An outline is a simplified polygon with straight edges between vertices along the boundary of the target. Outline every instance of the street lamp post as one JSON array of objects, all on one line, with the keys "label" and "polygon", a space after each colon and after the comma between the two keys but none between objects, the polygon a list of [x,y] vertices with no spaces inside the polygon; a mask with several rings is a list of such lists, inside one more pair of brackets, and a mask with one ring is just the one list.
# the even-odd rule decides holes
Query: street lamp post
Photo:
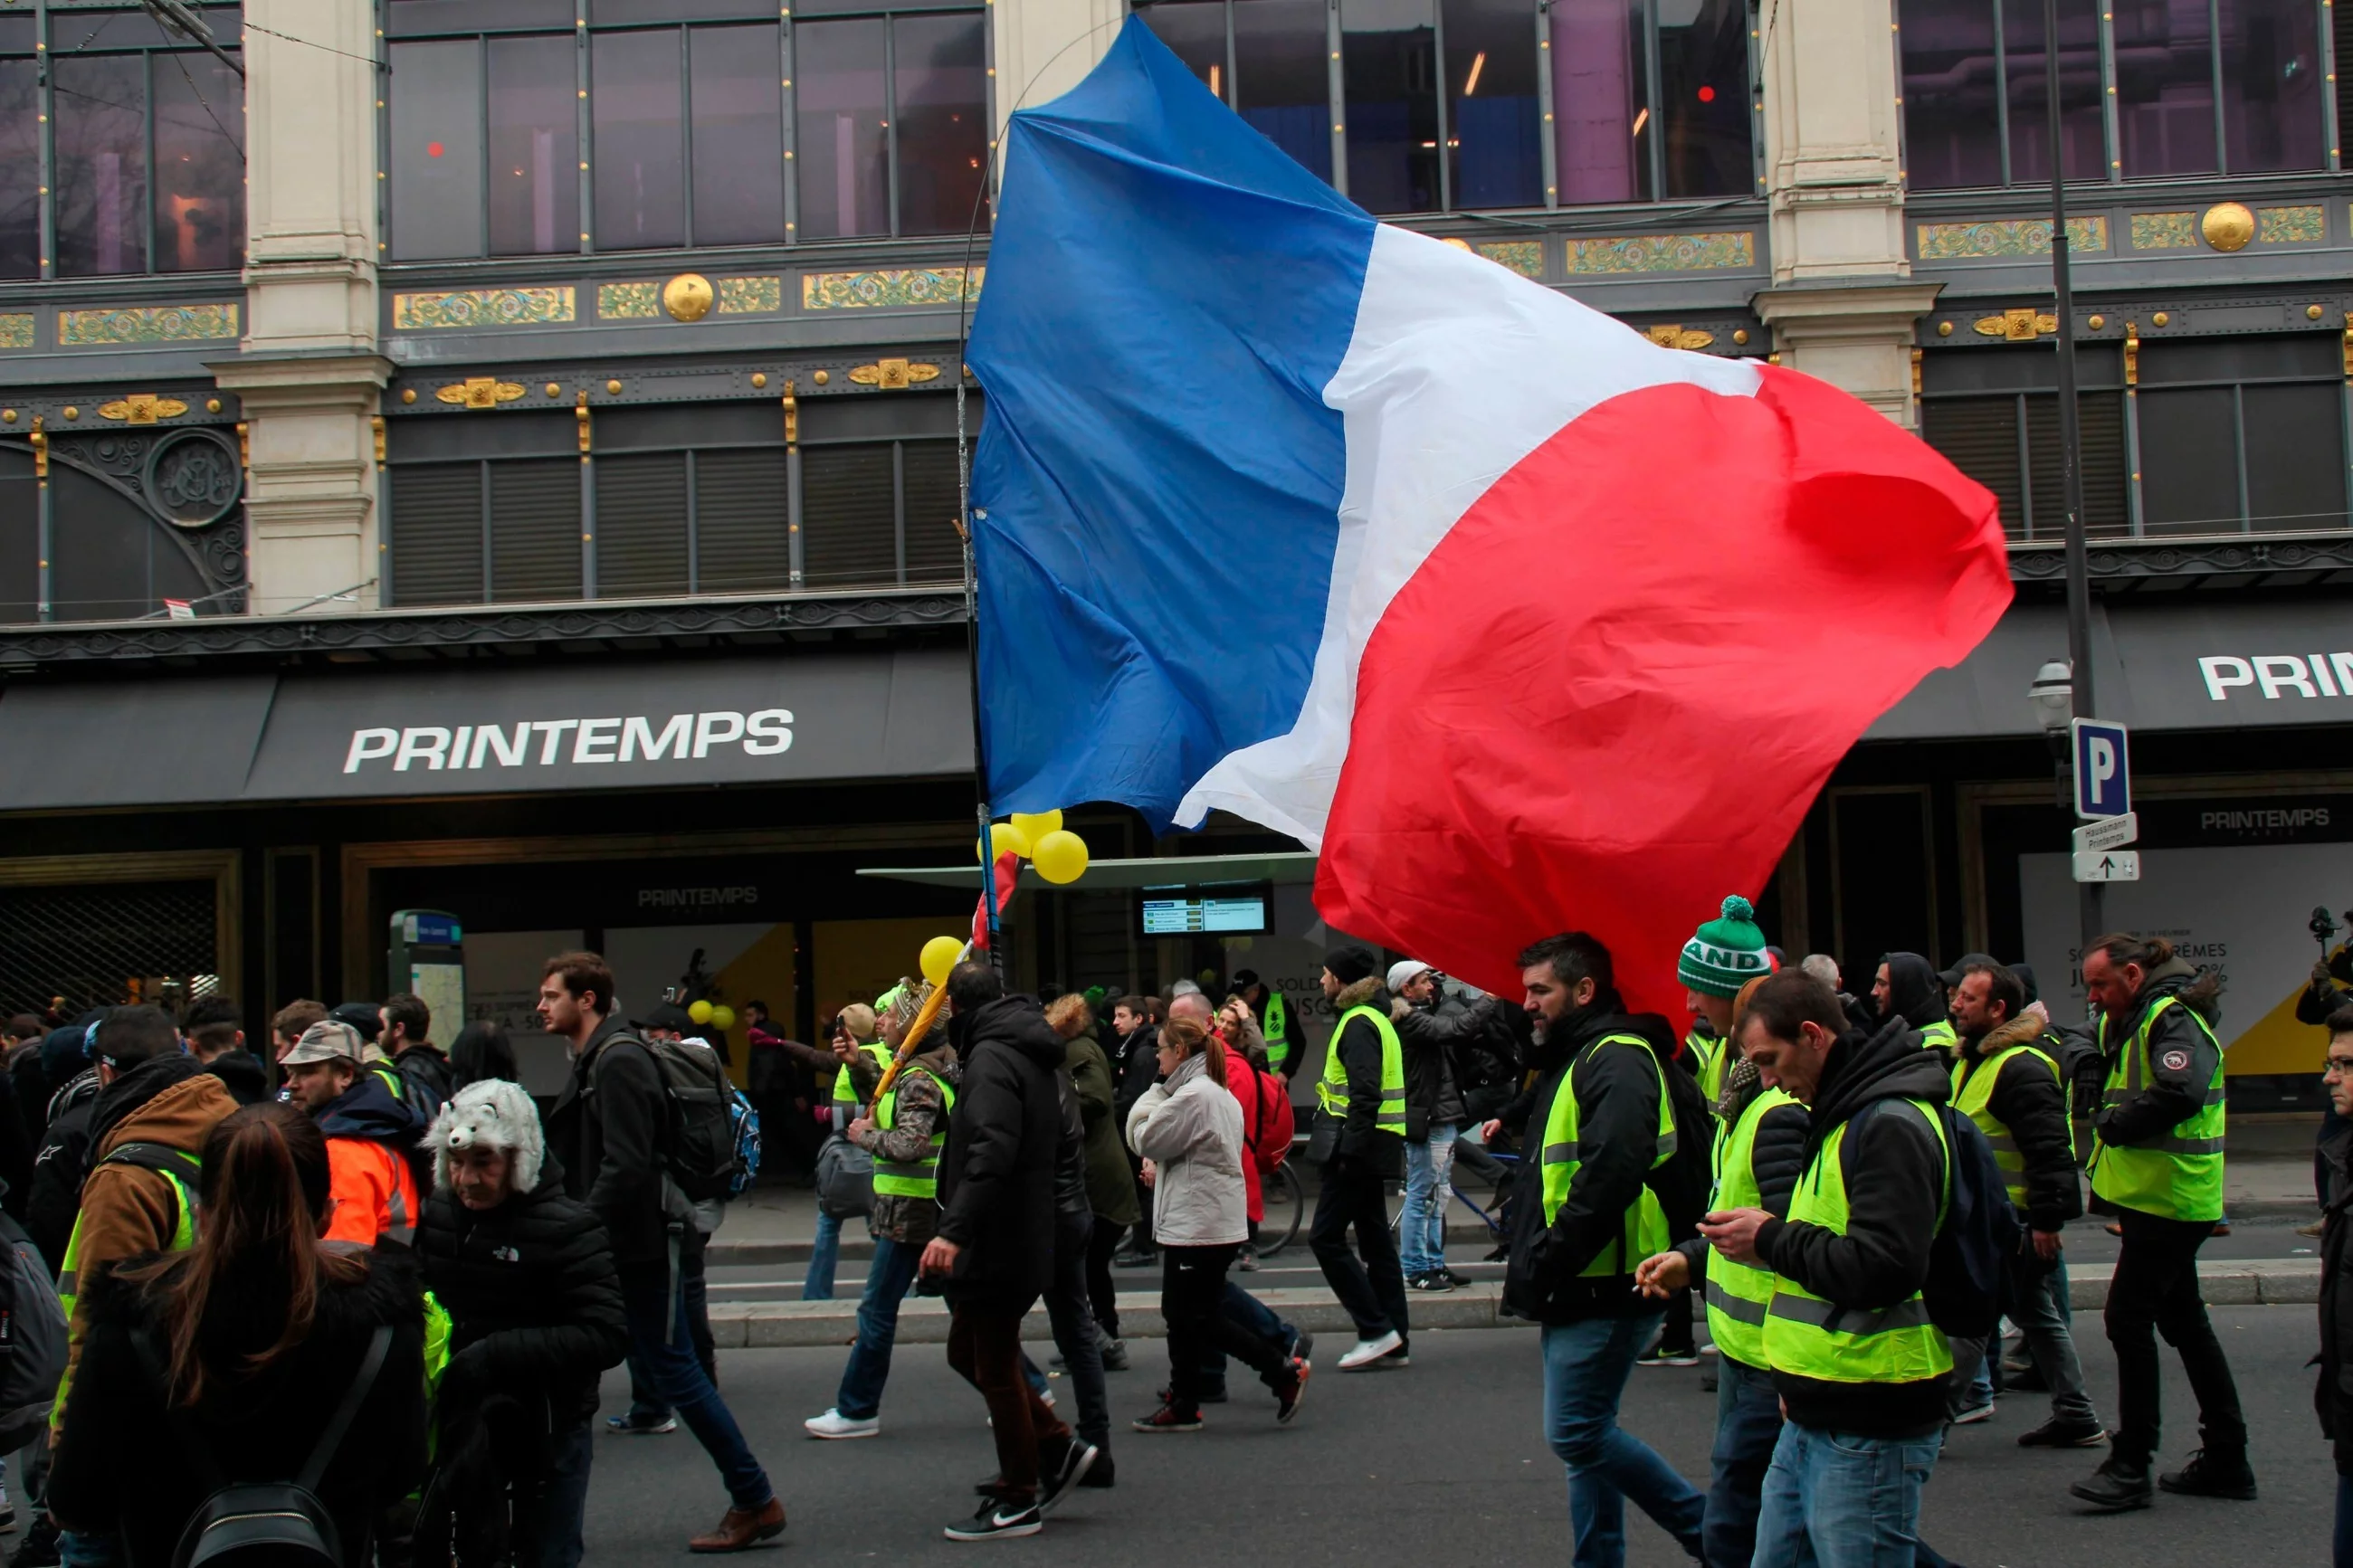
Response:
[{"label": "street lamp post", "polygon": [[[2051,660],[2041,666],[2029,689],[2030,701],[2054,766],[2056,801],[2065,819],[2072,816],[2073,796],[2070,721],[2078,710],[2078,691],[2069,661]],[[2096,883],[2079,883],[2079,917],[2081,945],[2085,948],[2105,931],[2104,887]]]}]

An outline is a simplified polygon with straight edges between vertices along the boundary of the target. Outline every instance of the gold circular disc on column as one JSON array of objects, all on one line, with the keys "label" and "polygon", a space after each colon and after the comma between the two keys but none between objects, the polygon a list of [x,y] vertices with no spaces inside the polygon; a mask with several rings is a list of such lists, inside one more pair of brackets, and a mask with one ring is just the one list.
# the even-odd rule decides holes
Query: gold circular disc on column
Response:
[{"label": "gold circular disc on column", "polygon": [[663,287],[661,300],[665,310],[676,321],[688,323],[697,321],[709,313],[714,302],[715,295],[712,283],[701,274],[685,273],[670,279]]}]

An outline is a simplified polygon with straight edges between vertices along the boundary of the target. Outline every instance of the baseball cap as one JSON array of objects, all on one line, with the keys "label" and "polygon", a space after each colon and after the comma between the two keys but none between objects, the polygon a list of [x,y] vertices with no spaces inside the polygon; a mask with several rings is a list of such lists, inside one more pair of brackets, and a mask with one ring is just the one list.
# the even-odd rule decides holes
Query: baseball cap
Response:
[{"label": "baseball cap", "polygon": [[1403,985],[1421,974],[1430,971],[1431,966],[1419,961],[1405,960],[1393,964],[1388,971],[1386,981],[1387,989],[1393,993],[1399,991]]},{"label": "baseball cap", "polygon": [[360,1060],[363,1043],[357,1032],[350,1025],[332,1019],[326,1019],[309,1026],[282,1059],[281,1065],[290,1068],[340,1059],[349,1060],[356,1067]]}]

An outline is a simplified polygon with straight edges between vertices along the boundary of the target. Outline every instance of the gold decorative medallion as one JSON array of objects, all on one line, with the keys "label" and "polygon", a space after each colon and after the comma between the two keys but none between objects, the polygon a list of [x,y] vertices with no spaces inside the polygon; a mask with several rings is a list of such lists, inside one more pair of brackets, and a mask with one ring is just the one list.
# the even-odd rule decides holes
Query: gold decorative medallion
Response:
[{"label": "gold decorative medallion", "polygon": [[2200,219],[2200,231],[2208,245],[2217,251],[2234,252],[2243,248],[2256,237],[2256,223],[2253,214],[2243,205],[2234,202],[2224,202],[2209,208]]},{"label": "gold decorative medallion", "polygon": [[187,412],[188,405],[183,401],[149,393],[128,395],[125,398],[102,405],[98,410],[101,417],[137,426],[153,425],[161,418],[176,417]]},{"label": "gold decorative medallion", "polygon": [[928,382],[937,378],[941,372],[936,364],[917,362],[913,363],[902,358],[883,358],[874,363],[857,366],[849,372],[849,379],[854,383],[887,390],[903,389],[913,384]]},{"label": "gold decorative medallion", "polygon": [[691,323],[699,321],[710,312],[715,300],[715,291],[708,279],[697,273],[687,273],[672,278],[662,287],[661,302],[667,313],[681,323]]},{"label": "gold decorative medallion", "polygon": [[472,409],[490,409],[501,404],[520,400],[524,395],[524,388],[519,384],[501,382],[492,377],[470,377],[462,382],[441,386],[435,394],[437,400],[444,404]]}]

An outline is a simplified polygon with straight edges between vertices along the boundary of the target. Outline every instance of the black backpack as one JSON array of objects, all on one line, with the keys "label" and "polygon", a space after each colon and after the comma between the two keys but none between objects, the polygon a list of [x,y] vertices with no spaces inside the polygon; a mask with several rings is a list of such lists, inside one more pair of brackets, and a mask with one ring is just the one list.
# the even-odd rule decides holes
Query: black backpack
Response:
[{"label": "black backpack", "polygon": [[[1989,1142],[1975,1123],[1946,1104],[1932,1108],[1940,1121],[1949,1153],[1946,1209],[1931,1247],[1928,1272],[1921,1289],[1930,1321],[1950,1338],[1989,1338],[2000,1319],[2006,1269],[2023,1244],[2024,1234]],[[1852,1119],[1857,1123],[1887,1101],[1875,1100]]]},{"label": "black backpack", "polygon": [[1668,1223],[1671,1240],[1679,1242],[1697,1236],[1697,1223],[1707,1210],[1714,1185],[1713,1148],[1715,1120],[1711,1107],[1693,1074],[1672,1062],[1661,1060],[1662,1074],[1672,1109],[1677,1147],[1668,1161],[1647,1173],[1646,1185],[1658,1196]]},{"label": "black backpack", "polygon": [[161,1393],[184,1456],[213,1489],[186,1521],[174,1552],[170,1568],[343,1568],[343,1548],[333,1518],[315,1491],[385,1362],[394,1332],[389,1324],[376,1327],[352,1382],[298,1476],[290,1480],[231,1482],[223,1479],[206,1439],[196,1430],[186,1408],[174,1403],[164,1365],[147,1332],[134,1333],[132,1342]]},{"label": "black backpack", "polygon": [[666,1172],[678,1189],[691,1201],[725,1200],[734,1195],[744,1175],[744,1154],[739,1146],[736,1090],[715,1050],[700,1041],[649,1041],[628,1033],[610,1037],[606,1048],[623,1043],[638,1046],[652,1058],[661,1080],[668,1111],[663,1152]]}]

